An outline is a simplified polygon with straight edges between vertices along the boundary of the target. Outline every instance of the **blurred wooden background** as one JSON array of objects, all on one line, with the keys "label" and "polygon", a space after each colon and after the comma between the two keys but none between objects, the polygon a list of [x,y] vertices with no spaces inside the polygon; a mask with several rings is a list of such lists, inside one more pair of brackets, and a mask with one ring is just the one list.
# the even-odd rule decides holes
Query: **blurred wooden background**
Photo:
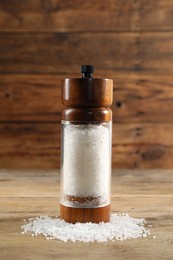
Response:
[{"label": "blurred wooden background", "polygon": [[0,0],[0,168],[54,168],[59,167],[60,147],[60,121],[62,108],[60,98],[60,78],[80,76],[78,72],[81,64],[94,64],[97,71],[96,76],[114,78],[114,102],[112,107],[114,115],[113,148],[113,168],[173,168],[173,0],[95,0],[91,1],[75,0],[5,0]]}]

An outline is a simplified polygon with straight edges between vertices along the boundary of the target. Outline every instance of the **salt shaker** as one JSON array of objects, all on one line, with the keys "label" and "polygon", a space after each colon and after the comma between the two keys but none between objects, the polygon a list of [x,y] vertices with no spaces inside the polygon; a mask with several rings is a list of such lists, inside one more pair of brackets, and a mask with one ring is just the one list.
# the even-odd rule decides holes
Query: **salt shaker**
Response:
[{"label": "salt shaker", "polygon": [[60,218],[71,223],[82,222],[80,223],[90,222],[97,223],[110,221],[111,189],[111,155],[112,133],[112,113],[109,107],[112,103],[113,83],[112,79],[96,78],[92,77],[95,68],[91,65],[81,65],[82,78],[67,78],[62,81],[62,103],[66,108],[62,113],[62,123],[61,166],[60,189]]}]

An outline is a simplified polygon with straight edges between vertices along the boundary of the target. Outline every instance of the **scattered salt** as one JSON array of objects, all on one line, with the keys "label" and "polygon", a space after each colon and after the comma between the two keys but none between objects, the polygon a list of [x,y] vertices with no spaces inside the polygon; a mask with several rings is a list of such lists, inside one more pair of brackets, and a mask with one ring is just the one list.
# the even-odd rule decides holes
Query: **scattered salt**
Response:
[{"label": "scattered salt", "polygon": [[[24,233],[31,232],[33,236],[38,234],[46,237],[46,239],[59,239],[65,242],[70,241],[95,242],[93,241],[101,242],[105,242],[109,240],[120,240],[120,241],[128,239],[144,238],[150,235],[150,230],[146,230],[144,226],[146,220],[142,219],[130,218],[128,214],[112,214],[111,219],[109,223],[104,223],[102,222],[98,224],[90,223],[81,223],[71,224],[57,218],[52,218],[47,216],[43,216],[35,218],[30,219],[28,223],[25,224],[21,227],[24,231]],[[153,240],[155,237],[153,235]]]}]

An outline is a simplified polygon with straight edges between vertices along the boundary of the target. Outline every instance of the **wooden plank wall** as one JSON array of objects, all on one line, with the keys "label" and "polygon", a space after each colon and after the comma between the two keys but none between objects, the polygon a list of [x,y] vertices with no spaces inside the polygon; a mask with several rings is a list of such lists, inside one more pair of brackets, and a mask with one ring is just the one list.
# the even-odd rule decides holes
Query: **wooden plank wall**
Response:
[{"label": "wooden plank wall", "polygon": [[103,77],[109,77],[114,79],[113,128],[113,168],[173,168],[173,43],[173,0],[130,0],[126,1],[118,0],[95,0],[91,1],[75,0],[24,0],[0,0],[0,168],[54,168],[59,167],[60,145],[60,120],[62,107],[60,103],[60,78],[78,76],[80,64],[94,64],[97,71],[96,76]]}]

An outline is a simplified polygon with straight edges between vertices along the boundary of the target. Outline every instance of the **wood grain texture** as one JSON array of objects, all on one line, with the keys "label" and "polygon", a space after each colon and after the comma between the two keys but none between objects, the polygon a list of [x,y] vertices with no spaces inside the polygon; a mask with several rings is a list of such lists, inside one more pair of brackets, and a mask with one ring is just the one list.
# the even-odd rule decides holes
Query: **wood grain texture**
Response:
[{"label": "wood grain texture", "polygon": [[[143,122],[158,123],[173,123],[173,76],[168,74],[140,73],[131,73],[115,72],[107,71],[109,72],[98,71],[95,77],[106,77],[114,79],[114,93],[112,109],[114,122],[119,123],[139,123]],[[61,95],[60,91],[61,79],[68,77],[80,77],[79,72],[74,75],[70,74],[50,75],[18,74],[0,75],[0,122],[60,122],[63,107],[61,103]]]},{"label": "wood grain texture", "polygon": [[173,30],[173,22],[172,18],[173,12],[173,4],[171,0],[160,0],[156,1],[142,0],[131,0],[127,1],[111,0],[106,1],[102,0],[89,2],[90,1],[74,0],[57,1],[49,0],[45,1],[41,0],[33,1],[35,0],[24,0],[26,1],[19,0],[15,1],[15,9],[13,1],[6,1],[0,0],[0,31],[4,32],[15,31],[21,32],[25,31],[38,32],[36,31],[47,32],[65,32],[106,31],[127,31],[142,30],[150,31]]},{"label": "wood grain texture", "polygon": [[[160,259],[171,259],[173,252],[172,246],[173,240],[172,236],[173,228],[173,210],[172,205],[173,193],[170,189],[173,184],[173,179],[172,170],[157,170],[127,171],[118,170],[114,171],[112,181],[112,212],[119,213],[129,213],[131,217],[146,218],[147,225],[152,225],[151,231],[153,236],[142,239],[134,239],[121,242],[119,241],[103,243],[75,243],[70,242],[66,243],[56,240],[52,240],[48,241],[41,236],[33,237],[29,235],[22,235],[20,227],[23,223],[24,218],[34,217],[42,215],[47,215],[55,217],[59,215],[59,175],[58,171],[4,171],[0,170],[0,258],[5,259],[16,259],[20,260],[33,259],[43,260],[52,259],[88,259],[97,260],[101,258],[123,260],[127,258],[131,260]],[[156,235],[156,239],[151,238]]]},{"label": "wood grain texture", "polygon": [[84,33],[56,33],[52,34],[10,33],[0,33],[0,47],[1,51],[0,62],[0,73],[52,73],[77,72],[81,64],[94,64],[98,70],[112,71],[140,71],[162,73],[173,73],[173,67],[169,65],[173,62],[173,32],[159,32],[154,34],[149,32],[144,33],[140,32],[130,33],[107,33],[106,35],[103,33],[97,33],[95,34],[86,32]]},{"label": "wood grain texture", "polygon": [[150,73],[144,74],[137,73],[124,75],[117,73],[114,79],[114,101],[112,109],[113,110],[114,122],[120,123],[122,122],[126,123],[137,122],[168,123],[172,123],[173,121],[173,79],[171,75],[158,75]]},{"label": "wood grain texture", "polygon": [[[102,0],[99,1],[95,0],[91,2],[87,2],[80,0],[74,0],[73,2],[69,0],[61,1],[54,1],[50,0],[46,1],[40,0],[36,2],[33,0],[22,2],[24,1],[16,1],[16,5],[15,10],[9,3],[9,1],[0,0],[0,13],[1,17],[0,26],[0,31],[33,31],[31,32],[40,31],[64,32],[69,31],[73,32],[78,31],[119,30],[118,28],[125,29],[129,28],[129,23],[134,28],[138,20],[138,13],[137,15],[138,5],[134,0],[131,0],[126,4],[117,0],[108,0],[106,3]],[[127,13],[125,22],[120,15],[123,12]]]},{"label": "wood grain texture", "polygon": [[173,4],[172,0],[160,0],[156,1],[148,0],[139,0],[138,2],[137,0],[139,11],[139,17],[140,24],[139,26],[140,30],[153,31],[172,31],[173,27],[173,22],[172,18],[173,12]]},{"label": "wood grain texture", "polygon": [[[107,34],[106,39],[103,33],[96,34],[86,33],[82,34],[75,33],[73,34],[66,33],[48,34],[32,34],[28,33],[18,34],[13,34],[9,33],[1,34],[0,49],[3,50],[0,57],[0,73],[60,73],[69,72],[78,72],[80,64],[86,64],[90,63],[95,65],[98,69],[108,68],[106,69],[132,70],[136,63],[135,56],[138,54],[135,46],[135,40],[139,37],[135,34]],[[89,41],[89,45],[85,43]],[[131,51],[129,54],[129,47]],[[128,53],[126,58],[127,51]]]},{"label": "wood grain texture", "polygon": [[59,76],[49,75],[10,75],[0,75],[0,121],[10,121],[8,122],[16,121],[21,122],[25,121],[40,122],[60,122],[61,114],[63,107],[61,103],[60,83],[61,77],[65,77],[63,74]]},{"label": "wood grain texture", "polygon": [[54,164],[54,168],[59,167],[60,157],[60,124],[48,124],[44,123],[40,124],[31,124],[0,124],[0,134],[1,138],[0,145],[1,149],[0,154],[0,168],[28,168],[26,167],[33,168],[51,168]]},{"label": "wood grain texture", "polygon": [[[28,123],[18,124],[0,124],[1,147],[0,152],[0,168],[55,168],[60,166],[60,124],[56,123],[36,123],[32,124]],[[112,155],[113,167],[120,168],[164,168],[165,166],[170,169],[173,168],[173,145],[172,124],[160,124],[135,123],[131,124],[113,124],[113,144]]]}]

